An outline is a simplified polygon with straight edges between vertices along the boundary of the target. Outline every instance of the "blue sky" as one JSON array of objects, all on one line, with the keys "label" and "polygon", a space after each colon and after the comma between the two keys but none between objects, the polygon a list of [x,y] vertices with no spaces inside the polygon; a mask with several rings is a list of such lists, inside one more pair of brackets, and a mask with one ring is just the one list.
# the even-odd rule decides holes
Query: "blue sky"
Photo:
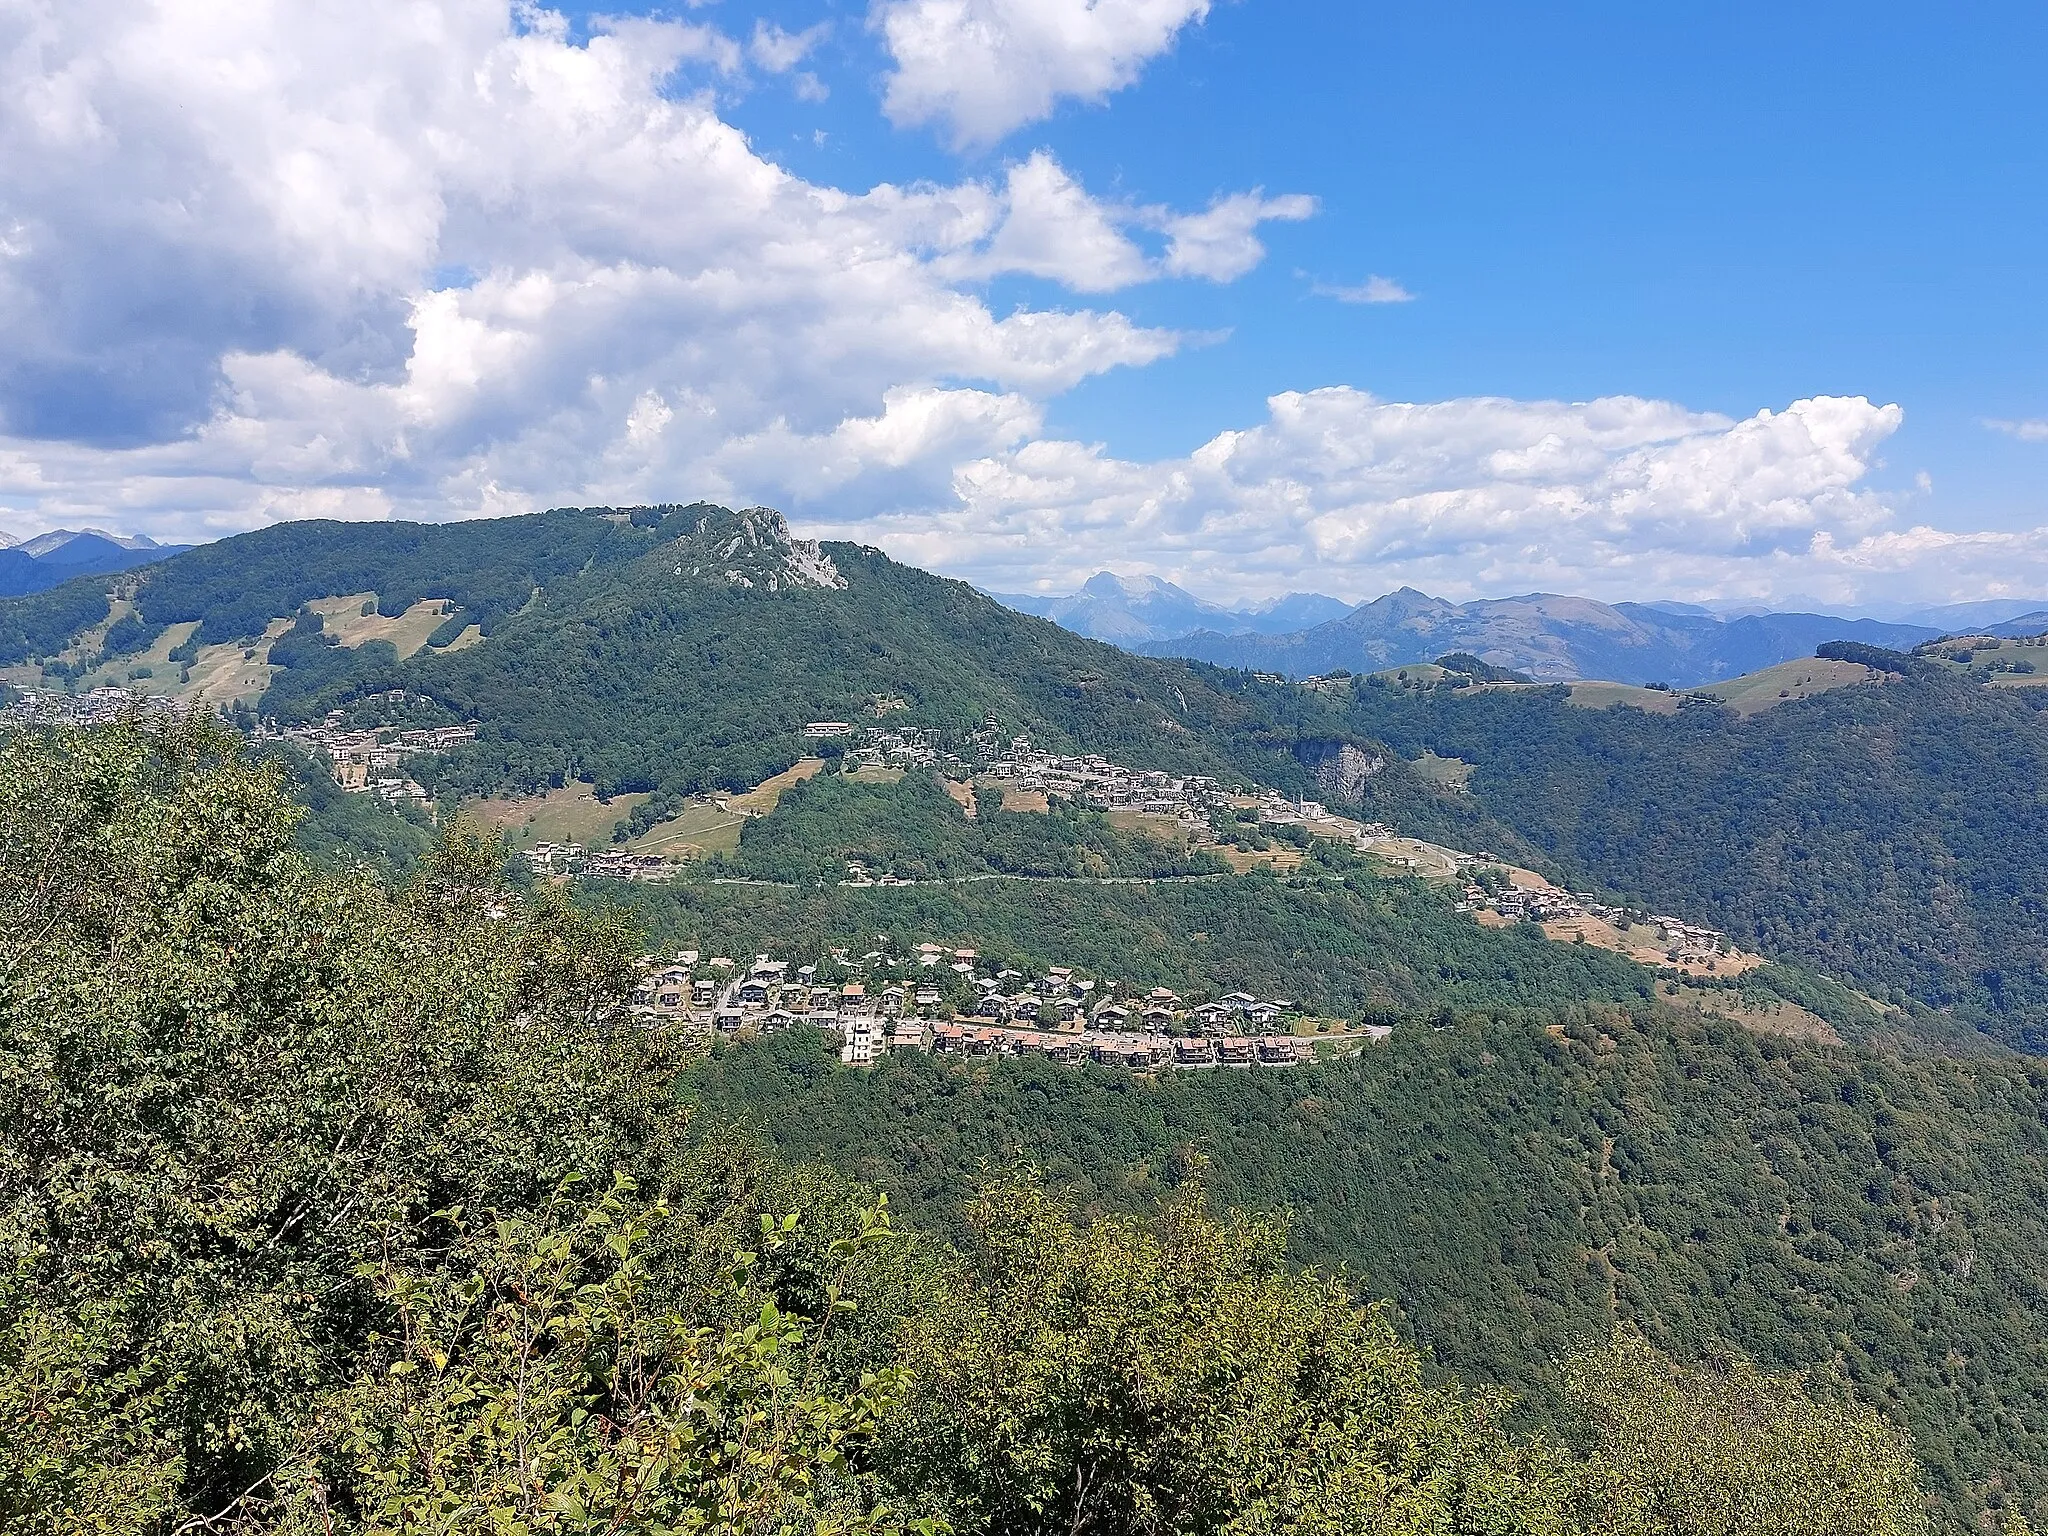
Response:
[{"label": "blue sky", "polygon": [[[1981,424],[2048,416],[2048,8],[2020,3],[1935,8],[1903,5],[1349,4],[1220,4],[1105,107],[1075,102],[982,154],[983,165],[1045,145],[1089,187],[1188,206],[1238,186],[1306,192],[1321,200],[1317,218],[1267,234],[1272,258],[1227,290],[1188,282],[1123,305],[1141,320],[1231,335],[1144,374],[1112,374],[1065,396],[1052,422],[1124,453],[1169,454],[1254,415],[1268,393],[1344,382],[1399,400],[1480,394],[1577,399],[1626,391],[1737,415],[1814,393],[1861,394],[1908,408],[1888,455],[1897,486],[1923,468],[1936,480],[1928,511],[1988,526],[2022,526],[2048,510],[2048,456]],[[791,31],[833,17],[833,40],[814,59],[834,96],[818,105],[764,90],[733,111],[765,151],[812,178],[846,184],[955,176],[959,167],[931,135],[893,130],[875,110],[874,83],[887,64],[858,7],[793,4],[760,8]],[[1419,296],[1412,305],[1351,306],[1313,297],[1312,284],[1351,285],[1387,273]]]},{"label": "blue sky", "polygon": [[[1837,607],[2048,593],[2048,12],[2039,7],[1251,4],[1196,0],[872,0],[516,13],[490,0],[251,6],[231,24],[125,0],[82,0],[0,116],[0,180],[16,218],[0,305],[17,360],[0,380],[0,532],[87,521],[198,538],[290,515],[459,517],[596,499],[762,499],[809,527],[1004,588],[1063,589],[1097,566],[1165,575],[1217,598],[1316,587],[1355,599],[1405,581],[1460,597],[1547,588],[1603,596],[1825,601]],[[245,59],[257,84],[222,88],[210,60]]]}]

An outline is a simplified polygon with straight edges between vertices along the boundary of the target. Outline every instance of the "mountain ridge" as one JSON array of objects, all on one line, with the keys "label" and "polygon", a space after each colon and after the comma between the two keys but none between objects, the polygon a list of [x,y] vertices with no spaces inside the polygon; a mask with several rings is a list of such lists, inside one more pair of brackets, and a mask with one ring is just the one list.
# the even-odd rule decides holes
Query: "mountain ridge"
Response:
[{"label": "mountain ridge", "polygon": [[[801,541],[768,509],[737,512],[705,504],[559,510],[515,518],[440,525],[290,522],[206,546],[128,579],[96,578],[0,607],[0,661],[20,665],[63,652],[63,677],[117,682],[139,665],[145,691],[174,692],[175,668],[234,672],[236,704],[287,721],[319,720],[327,711],[409,712],[409,724],[482,721],[475,745],[451,757],[444,781],[468,791],[535,790],[582,778],[606,793],[648,793],[643,819],[658,820],[689,794],[749,788],[802,758],[811,722],[872,720],[960,737],[993,721],[1063,750],[1102,752],[1137,768],[1218,775],[1314,794],[1313,763],[1336,734],[1332,712],[1293,691],[1117,649],[1005,608],[966,584],[903,566],[862,545]],[[346,645],[307,604],[366,594],[369,610],[396,616],[425,601],[444,605],[423,645],[404,657],[384,638]]]},{"label": "mountain ridge", "polygon": [[1051,620],[1089,638],[1127,645],[1174,638],[1206,627],[1222,633],[1284,633],[1329,620],[1349,611],[1351,605],[1322,594],[1294,592],[1259,603],[1233,607],[1200,599],[1177,585],[1154,576],[1123,577],[1104,570],[1091,577],[1077,592],[1061,596],[986,593],[1008,608]]},{"label": "mountain ridge", "polygon": [[1586,598],[1542,593],[1458,604],[1404,587],[1311,629],[1280,635],[1227,635],[1210,630],[1137,646],[1142,655],[1186,657],[1220,665],[1299,678],[1338,671],[1365,672],[1421,663],[1447,651],[1463,651],[1542,681],[1605,680],[1690,687],[1713,683],[1811,654],[1816,645],[1832,640],[1853,640],[1890,649],[1906,649],[1939,635],[1937,629],[1811,614],[1767,614],[1728,620],[1682,611],[1677,604],[1605,603]]},{"label": "mountain ridge", "polygon": [[115,573],[174,557],[193,546],[160,545],[145,537],[113,534],[91,528],[87,530],[55,530],[12,545],[0,546],[0,597],[22,596],[50,590],[78,576]]}]

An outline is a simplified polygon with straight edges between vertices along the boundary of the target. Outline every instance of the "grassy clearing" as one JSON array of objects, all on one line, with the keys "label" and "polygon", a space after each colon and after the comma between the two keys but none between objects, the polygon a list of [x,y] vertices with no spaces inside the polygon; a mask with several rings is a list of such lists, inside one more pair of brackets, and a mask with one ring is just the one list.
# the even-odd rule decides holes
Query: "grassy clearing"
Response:
[{"label": "grassy clearing", "polygon": [[818,774],[825,767],[824,758],[810,757],[801,760],[783,773],[773,776],[746,793],[725,799],[725,809],[741,815],[764,815],[774,810],[786,790],[795,784]]},{"label": "grassy clearing", "polygon": [[1181,845],[1187,842],[1186,828],[1176,818],[1128,810],[1111,810],[1106,813],[1109,823],[1120,831],[1141,833],[1169,845]]},{"label": "grassy clearing", "polygon": [[1208,851],[1222,859],[1234,872],[1244,873],[1261,867],[1280,873],[1290,872],[1300,867],[1306,858],[1302,851],[1287,845],[1278,845],[1263,853],[1226,846],[1206,847]]},{"label": "grassy clearing", "polygon": [[679,815],[661,823],[626,844],[628,851],[653,854],[686,863],[715,853],[732,854],[737,850],[740,830],[747,818],[721,808],[711,800],[689,801]]},{"label": "grassy clearing", "polygon": [[591,785],[578,782],[536,797],[514,797],[478,801],[467,807],[470,813],[500,830],[515,850],[541,842],[578,842],[588,847],[608,845],[613,830],[630,811],[647,798],[644,794],[616,795],[607,803],[598,802]]},{"label": "grassy clearing", "polygon": [[1457,866],[1445,850],[1417,840],[1405,838],[1389,838],[1372,844],[1371,855],[1381,863],[1389,874],[1396,876],[1411,876],[1434,880],[1447,880],[1457,877]]},{"label": "grassy clearing", "polygon": [[1656,714],[1676,714],[1679,696],[1671,692],[1606,681],[1586,681],[1569,684],[1569,703],[1583,708],[1602,709],[1626,704]]},{"label": "grassy clearing", "polygon": [[1044,791],[1023,789],[1004,784],[1001,788],[1001,810],[1045,814],[1049,812],[1049,799]]},{"label": "grassy clearing", "polygon": [[1351,1029],[1351,1021],[1346,1019],[1305,1015],[1292,1021],[1289,1032],[1296,1037],[1308,1038],[1347,1035]]},{"label": "grassy clearing", "polygon": [[1627,704],[1654,714],[1675,714],[1687,692],[1714,697],[1746,717],[1781,703],[1861,683],[1884,680],[1888,675],[1857,663],[1806,658],[1783,663],[1697,689],[1670,691],[1595,679],[1568,684],[1570,704],[1597,710]]},{"label": "grassy clearing", "polygon": [[1596,917],[1549,920],[1541,925],[1546,936],[1554,941],[1571,943],[1582,942],[1622,955],[1646,967],[1675,967],[1688,975],[1726,977],[1738,976],[1765,963],[1761,956],[1739,950],[1704,960],[1671,961],[1655,928],[1632,926],[1624,930]]},{"label": "grassy clearing", "polygon": [[2013,638],[1971,636],[1948,639],[1926,646],[1917,654],[1946,664],[1953,670],[1970,674],[1998,687],[2031,687],[2048,683],[2048,636]]},{"label": "grassy clearing", "polygon": [[[189,640],[198,626],[196,621],[172,625],[143,652],[116,657],[80,680],[79,689],[119,685],[153,696],[216,707],[255,702],[269,686],[275,671],[268,663],[268,646],[291,626],[292,618],[273,618],[254,642],[204,645],[188,667],[171,660],[169,652]],[[371,593],[317,600],[309,605],[323,617],[325,630],[351,649],[375,639],[389,640],[404,658],[417,652],[446,616],[449,605],[444,599],[422,600],[395,617],[361,612]],[[131,602],[116,598],[107,623],[83,634],[72,651],[82,654],[98,649],[108,626],[131,612]],[[472,625],[451,649],[478,642],[481,632]],[[40,674],[30,667],[20,680],[33,687]],[[130,677],[131,670],[147,668],[149,677]]]},{"label": "grassy clearing", "polygon": [[1698,690],[1721,700],[1745,717],[1790,700],[1809,697],[1838,688],[1869,682],[1882,682],[1891,676],[1859,663],[1808,658],[1786,662]]},{"label": "grassy clearing", "polygon": [[[290,621],[274,620],[253,644],[232,643],[203,646],[187,669],[170,659],[169,651],[187,641],[198,626],[196,621],[170,626],[146,651],[114,660],[80,681],[81,690],[102,686],[122,686],[154,696],[213,707],[230,706],[238,701],[253,704],[268,687],[276,670],[267,663],[269,644],[284,632]],[[150,677],[130,679],[129,672],[135,667],[149,667]],[[125,605],[116,604],[116,616],[125,611]]]},{"label": "grassy clearing", "polygon": [[1842,1039],[1834,1028],[1825,1020],[1796,1003],[1782,999],[1741,994],[1720,989],[1668,983],[1660,989],[1666,1002],[1697,1008],[1700,1012],[1727,1019],[1755,1032],[1839,1045]]},{"label": "grassy clearing", "polygon": [[289,628],[289,620],[273,619],[255,645],[246,647],[234,643],[202,646],[190,669],[191,681],[183,690],[185,697],[212,705],[225,705],[240,701],[253,704],[268,688],[277,670],[268,664],[269,645]]},{"label": "grassy clearing", "polygon": [[344,646],[354,648],[373,640],[386,640],[392,643],[402,659],[419,651],[433,632],[446,619],[452,605],[447,599],[422,599],[397,616],[361,612],[365,604],[373,603],[376,594],[363,593],[349,596],[320,599],[308,605],[323,617],[325,630]]},{"label": "grassy clearing", "polygon": [[[143,652],[120,657],[81,680],[81,689],[108,685],[121,686],[157,697],[182,697],[193,691],[190,686],[182,683],[180,665],[170,659],[169,652],[189,638],[198,627],[197,620],[172,626]],[[144,678],[129,678],[129,672],[136,667],[147,667],[152,675]],[[128,605],[123,601],[116,604],[117,612],[126,613]]]},{"label": "grassy clearing", "polygon": [[[699,797],[688,801],[677,816],[659,823],[625,845],[629,851],[655,854],[679,861],[689,861],[716,853],[733,854],[737,849],[740,830],[749,816],[763,816],[773,811],[789,788],[824,771],[825,759],[811,756],[743,794],[727,797]],[[879,769],[855,776],[856,782],[892,782],[902,777],[901,769]]]},{"label": "grassy clearing", "polygon": [[1476,765],[1455,757],[1444,757],[1427,751],[1410,766],[1419,778],[1438,786],[1461,792],[1465,790]]}]

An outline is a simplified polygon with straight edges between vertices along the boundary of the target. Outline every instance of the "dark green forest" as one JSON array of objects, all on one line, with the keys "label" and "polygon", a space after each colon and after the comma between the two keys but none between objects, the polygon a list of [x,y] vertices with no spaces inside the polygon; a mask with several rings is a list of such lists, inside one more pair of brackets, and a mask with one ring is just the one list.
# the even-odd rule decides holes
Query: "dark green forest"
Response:
[{"label": "dark green forest", "polygon": [[257,759],[277,763],[291,797],[303,813],[295,831],[295,845],[321,866],[337,869],[363,864],[387,879],[398,880],[412,873],[435,848],[435,832],[424,809],[391,805],[373,796],[345,791],[336,784],[329,768],[282,742],[256,751]]},{"label": "dark green forest", "polygon": [[[308,858],[280,765],[253,763],[230,734],[192,723],[17,731],[0,746],[0,1531],[44,1533],[579,1533],[1264,1533],[1582,1536],[1919,1536],[1967,1510],[1944,1481],[1964,1418],[1914,1440],[1879,1405],[1907,1399],[1847,1372],[1784,1373],[1731,1350],[1667,1352],[1628,1326],[1577,1339],[1555,1369],[1569,1429],[1537,1432],[1494,1390],[1436,1379],[1397,1310],[1288,1248],[1285,1230],[1179,1179],[1165,1199],[1074,1200],[1033,1178],[996,1175],[901,1222],[875,1185],[774,1148],[706,1105],[748,1069],[625,1012],[639,936],[624,922],[504,888],[497,844],[459,827],[400,885]],[[1636,1053],[1619,1012],[1560,1013],[1562,1056]],[[1055,1128],[1093,1093],[1150,1091],[1084,1074],[1040,1086]],[[1928,1165],[1956,1176],[1943,1213],[1977,1238],[1972,1163]],[[1811,1208],[1855,1236],[1832,1207],[1880,1198],[1872,1170]],[[1862,1121],[1825,1110],[1851,1164]],[[1923,1284],[1938,1290],[1950,1251],[1929,1247]],[[2017,1534],[2026,1491],[1992,1496]],[[762,1084],[746,1117],[789,1102]],[[1502,1068],[1503,1033],[1470,1066]],[[767,1066],[817,1078],[816,1057]],[[1592,1146],[1569,1113],[1559,1136]]]},{"label": "dark green forest", "polygon": [[1570,707],[1560,691],[1411,697],[1359,687],[1350,723],[1412,757],[1427,749],[1475,763],[1468,790],[1480,809],[1511,826],[1580,882],[1722,927],[1746,947],[1803,962],[1890,999],[1914,998],[2013,1044],[2048,1044],[2048,798],[2048,692],[1998,688],[1917,666],[1890,682],[1845,688],[1743,717],[1711,701],[1687,699],[1677,715]]},{"label": "dark green forest", "polygon": [[39,593],[0,600],[0,666],[58,653],[77,633],[105,621],[111,609],[107,590],[115,578],[108,576],[87,576]]},{"label": "dark green forest", "polygon": [[1390,1299],[1443,1369],[1514,1388],[1530,1421],[1568,1425],[1571,1413],[1557,1362],[1577,1339],[1626,1323],[1677,1356],[1698,1358],[1725,1342],[1777,1367],[1840,1365],[1856,1390],[1911,1427],[1936,1487],[1962,1511],[2010,1487],[2035,1501],[2048,1493],[2048,1077],[2036,1061],[1874,1053],[1751,1035],[1716,1018],[1638,1005],[1460,1013],[1453,1025],[1404,1027],[1360,1058],[1287,1071],[1173,1073],[1148,1081],[1110,1068],[1066,1068],[1027,1058],[976,1065],[895,1053],[869,1072],[844,1071],[812,1035],[797,1033],[726,1049],[687,1074],[685,1096],[714,1123],[742,1120],[785,1156],[822,1159],[888,1191],[908,1219],[945,1225],[978,1174],[1034,1169],[1103,1212],[1151,1210],[1194,1166],[1217,1198],[1249,1209],[1289,1213],[1291,1250],[1309,1262],[1343,1266],[1367,1292]]}]

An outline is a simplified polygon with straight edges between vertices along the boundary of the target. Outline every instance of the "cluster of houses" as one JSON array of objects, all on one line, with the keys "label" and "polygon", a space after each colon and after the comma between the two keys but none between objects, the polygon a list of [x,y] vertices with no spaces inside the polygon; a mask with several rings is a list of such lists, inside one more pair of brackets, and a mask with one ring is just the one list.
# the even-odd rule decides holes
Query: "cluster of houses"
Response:
[{"label": "cluster of houses", "polygon": [[39,690],[22,690],[18,698],[0,711],[0,723],[93,725],[109,723],[132,715],[150,719],[176,712],[175,701],[109,685],[78,694]]},{"label": "cluster of houses", "polygon": [[416,729],[358,729],[350,727],[341,711],[333,711],[319,724],[279,728],[269,723],[257,733],[257,739],[286,740],[315,756],[326,754],[337,786],[349,792],[372,793],[388,801],[428,801],[429,794],[406,773],[405,764],[414,757],[444,751],[476,739],[476,723]]},{"label": "cluster of houses", "polygon": [[[1310,1041],[1286,1035],[1219,1038],[1092,1032],[1075,1034],[992,1028],[963,1021],[932,1026],[931,1050],[973,1057],[1037,1055],[1066,1065],[1090,1061],[1144,1071],[1222,1067],[1289,1066],[1315,1059]],[[859,1060],[843,1046],[842,1060]]]},{"label": "cluster of houses", "polygon": [[945,752],[927,731],[913,725],[893,728],[873,728],[864,733],[862,744],[847,755],[860,764],[910,769],[952,766],[964,768],[964,763],[956,754]]},{"label": "cluster of houses", "polygon": [[[1059,1062],[1097,1061],[1149,1070],[1219,1066],[1280,1066],[1313,1059],[1313,1044],[1286,1031],[1299,1011],[1291,1002],[1240,993],[1192,1005],[1165,987],[1123,995],[1120,985],[1055,966],[1039,977],[983,965],[977,951],[924,943],[912,961],[834,951],[834,970],[871,979],[821,982],[817,964],[792,969],[787,961],[760,954],[747,964],[686,950],[669,960],[650,959],[634,997],[635,1011],[652,1020],[676,1020],[707,1032],[764,1034],[804,1026],[827,1031],[839,1041],[842,1061],[864,1066],[890,1050],[916,1049],[974,1057],[1037,1055]],[[1360,1031],[1354,1041],[1386,1037],[1382,1027]]]},{"label": "cluster of houses", "polygon": [[542,841],[521,852],[537,876],[547,877],[575,874],[598,878],[645,882],[658,882],[673,879],[680,873],[680,866],[658,855],[630,852],[624,849],[608,848],[590,852],[581,843],[573,841]]},{"label": "cluster of houses", "polygon": [[1055,795],[1102,810],[1126,810],[1175,819],[1193,831],[1207,827],[1211,810],[1225,802],[1225,790],[1213,779],[1203,776],[1175,776],[1160,771],[1132,770],[1096,754],[1069,756],[1033,750],[1029,737],[1020,735],[1011,741],[1006,752],[987,767],[987,776],[1003,787]]},{"label": "cluster of houses", "polygon": [[1267,788],[1248,795],[1231,790],[1210,777],[1131,769],[1096,755],[1070,756],[1034,751],[1027,736],[1017,736],[987,768],[986,775],[1000,785],[1052,794],[1102,810],[1125,810],[1174,819],[1198,838],[1207,831],[1215,814],[1251,812],[1259,825],[1304,827],[1310,833],[1366,852],[1395,835],[1387,826],[1344,818],[1313,799],[1292,798]]},{"label": "cluster of houses", "polygon": [[1634,913],[1627,909],[1600,903],[1557,887],[1510,885],[1491,891],[1478,883],[1468,883],[1463,890],[1462,910],[1490,911],[1510,920],[1541,922],[1593,918],[1623,931],[1642,925],[1654,929],[1656,947],[1663,949],[1667,960],[1678,964],[1711,962],[1730,951],[1730,941],[1719,931],[1667,915]]}]

